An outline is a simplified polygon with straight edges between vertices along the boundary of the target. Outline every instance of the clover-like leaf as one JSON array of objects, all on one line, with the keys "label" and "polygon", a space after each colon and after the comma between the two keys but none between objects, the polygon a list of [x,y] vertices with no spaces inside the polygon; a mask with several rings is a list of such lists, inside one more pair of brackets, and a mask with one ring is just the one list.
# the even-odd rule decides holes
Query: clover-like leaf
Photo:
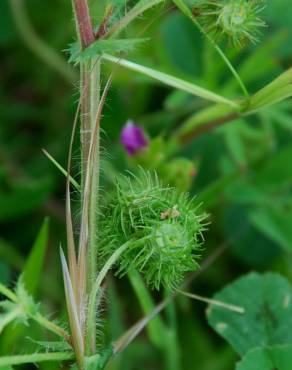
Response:
[{"label": "clover-like leaf", "polygon": [[240,355],[244,355],[249,351],[258,347],[272,346],[292,343],[292,333],[291,329],[292,325],[292,288],[289,282],[279,274],[273,273],[267,273],[263,275],[256,273],[250,273],[224,288],[223,290],[215,295],[215,299],[221,300],[229,303],[239,305],[245,309],[245,313],[241,315],[225,310],[219,309],[213,306],[208,309],[207,316],[209,323],[215,330],[219,334],[229,342],[232,346]]},{"label": "clover-like leaf", "polygon": [[247,353],[244,357],[241,362],[237,364],[236,370],[291,370],[292,356],[292,344],[288,345],[270,347],[258,348]]}]

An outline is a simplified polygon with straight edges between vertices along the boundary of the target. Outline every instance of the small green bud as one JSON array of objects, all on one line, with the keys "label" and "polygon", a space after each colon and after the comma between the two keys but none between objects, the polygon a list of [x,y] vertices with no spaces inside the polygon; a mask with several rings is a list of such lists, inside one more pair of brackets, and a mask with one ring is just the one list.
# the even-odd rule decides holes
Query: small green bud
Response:
[{"label": "small green bud", "polygon": [[100,226],[101,234],[101,260],[107,259],[118,247],[126,242],[130,241],[128,248],[122,254],[118,262],[118,275],[125,275],[131,268],[140,271],[148,285],[157,289],[162,285],[168,288],[173,288],[181,282],[186,273],[197,269],[202,246],[205,214],[198,214],[198,206],[194,206],[194,201],[189,199],[187,195],[179,193],[176,189],[162,186],[156,177],[141,171],[141,175],[137,177],[128,177],[122,176],[118,178],[116,192],[112,197],[104,212]]}]

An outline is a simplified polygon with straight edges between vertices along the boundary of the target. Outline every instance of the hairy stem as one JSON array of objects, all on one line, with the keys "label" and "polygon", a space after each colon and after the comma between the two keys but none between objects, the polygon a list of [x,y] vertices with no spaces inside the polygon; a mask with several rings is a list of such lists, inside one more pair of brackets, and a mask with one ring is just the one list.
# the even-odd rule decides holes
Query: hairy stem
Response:
[{"label": "hairy stem", "polygon": [[95,39],[93,29],[91,22],[89,11],[87,0],[72,0],[72,7],[73,7],[76,24],[77,34],[78,34],[82,49],[90,45]]},{"label": "hairy stem", "polygon": [[163,2],[163,0],[140,0],[133,8],[128,11],[124,17],[113,25],[111,29],[107,32],[106,37],[115,37],[123,30],[134,20],[137,18],[146,11],[151,8]]},{"label": "hairy stem", "polygon": [[[79,252],[80,283],[82,287],[83,295],[86,291],[91,292],[92,284],[96,276],[97,254],[97,216],[99,185],[99,125],[96,127],[96,119],[98,111],[100,96],[100,62],[98,59],[91,62],[83,62],[81,65],[81,77],[82,81],[81,92],[81,108],[82,110],[80,135],[81,139],[81,185],[82,215]],[[91,144],[94,138],[95,145],[91,153]],[[91,339],[94,343],[95,347],[95,336],[94,332]],[[94,168],[91,167],[94,162]]]}]

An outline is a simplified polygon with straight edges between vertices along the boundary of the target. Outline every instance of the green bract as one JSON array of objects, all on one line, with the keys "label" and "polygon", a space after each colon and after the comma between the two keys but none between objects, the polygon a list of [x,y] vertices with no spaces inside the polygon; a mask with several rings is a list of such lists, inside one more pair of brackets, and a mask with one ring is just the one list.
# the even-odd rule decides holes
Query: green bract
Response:
[{"label": "green bract", "polygon": [[240,46],[247,41],[255,43],[257,40],[260,32],[259,29],[266,25],[258,15],[263,10],[263,0],[221,0],[205,1],[201,0],[195,8],[198,16],[202,18],[204,25],[205,31],[212,34],[217,38],[226,35],[233,41],[235,45]]},{"label": "green bract", "polygon": [[162,186],[156,176],[152,176],[148,173],[141,172],[139,178],[132,176],[128,177],[122,176],[117,179],[117,186],[115,194],[111,198],[109,204],[106,208],[101,223],[101,257],[108,258],[118,248],[127,241],[131,241],[128,247],[121,256],[118,262],[118,274],[124,275],[131,269],[138,269],[144,277],[147,284],[157,289],[162,285],[168,288],[174,288],[183,278],[186,272],[197,270],[203,238],[202,233],[204,226],[205,214],[198,214],[198,209],[186,194],[179,193],[176,189]]}]

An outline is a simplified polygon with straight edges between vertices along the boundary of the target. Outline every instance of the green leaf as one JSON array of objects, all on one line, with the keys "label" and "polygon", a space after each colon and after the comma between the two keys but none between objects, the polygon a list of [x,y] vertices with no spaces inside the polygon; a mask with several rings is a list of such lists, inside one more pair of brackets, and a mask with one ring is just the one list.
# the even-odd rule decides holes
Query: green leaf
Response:
[{"label": "green leaf", "polygon": [[187,92],[191,94],[217,103],[221,103],[232,107],[238,109],[240,108],[239,104],[235,102],[206,89],[192,83],[173,76],[156,70],[152,68],[146,67],[124,59],[115,57],[107,54],[105,54],[101,57],[106,60],[131,70],[135,71],[159,81],[171,87],[179,89]]},{"label": "green leaf", "polygon": [[40,277],[43,266],[45,255],[46,250],[48,242],[49,232],[49,219],[46,218],[43,223],[38,234],[24,268],[22,275],[22,281],[28,293],[33,294],[36,292],[40,279]]},{"label": "green leaf", "polygon": [[252,111],[274,104],[292,96],[292,67],[279,76],[269,84],[252,96],[250,102],[249,109],[247,110]]},{"label": "green leaf", "polygon": [[0,258],[3,263],[4,261],[10,266],[17,270],[21,270],[24,264],[24,259],[22,255],[19,252],[16,247],[9,242],[7,242],[7,240],[0,238]]},{"label": "green leaf", "polygon": [[6,356],[0,357],[0,368],[5,367],[12,365],[17,365],[31,363],[37,363],[47,361],[58,361],[56,362],[66,361],[70,360],[74,358],[74,354],[70,352],[58,352],[56,353],[39,353],[20,355]]},{"label": "green leaf", "polygon": [[280,245],[284,250],[292,252],[292,230],[291,226],[292,214],[292,208],[290,204],[290,207],[285,206],[280,208],[271,207],[267,207],[260,209],[255,210],[251,212],[250,217],[252,224],[272,240]]},{"label": "green leaf", "polygon": [[94,58],[104,53],[128,52],[132,50],[140,44],[148,40],[149,39],[143,38],[138,39],[118,39],[98,40],[94,42],[89,46],[83,50],[80,50],[79,42],[72,44],[69,50],[70,52],[70,57],[69,62],[78,62]]},{"label": "green leaf", "polygon": [[193,133],[198,132],[202,130],[204,126],[208,126],[209,124],[218,120],[223,120],[235,111],[228,106],[220,104],[217,104],[203,109],[193,114],[185,120],[179,129],[178,128],[178,133],[179,137],[183,138],[183,137]]},{"label": "green leaf", "polygon": [[291,370],[292,358],[292,344],[288,345],[271,347],[258,348],[247,353],[243,358],[241,362],[236,365],[236,370]]},{"label": "green leaf", "polygon": [[[136,270],[130,270],[128,273],[128,277],[137,297],[145,315],[149,314],[155,308],[155,304],[140,275]],[[160,316],[157,316],[151,321],[147,327],[148,333],[151,340],[153,344],[157,346],[158,348],[162,348],[165,343],[166,333],[166,328]]]},{"label": "green leaf", "polygon": [[113,353],[113,349],[111,345],[101,350],[103,351],[99,352],[101,353],[89,357],[85,357],[85,370],[103,370],[111,357],[112,357]]},{"label": "green leaf", "polygon": [[39,346],[44,350],[47,352],[51,351],[55,352],[59,352],[68,351],[72,350],[72,348],[67,342],[63,341],[38,341],[31,338],[29,338],[31,341]]},{"label": "green leaf", "polygon": [[289,165],[292,157],[292,145],[288,145],[272,156],[259,167],[256,170],[254,177],[255,183],[263,189],[268,190],[275,190],[278,192],[280,188],[285,188],[292,184],[292,166]]},{"label": "green leaf", "polygon": [[291,329],[292,325],[292,288],[289,282],[284,278],[278,274],[272,273],[261,275],[257,273],[251,273],[240,278],[233,283],[224,288],[221,292],[217,293],[214,298],[225,302],[241,306],[245,309],[245,314],[241,315],[225,310],[221,310],[215,307],[210,307],[207,312],[208,321],[215,331],[229,342],[234,349],[242,356],[252,349],[263,346],[267,346],[280,345],[292,342],[292,333]]},{"label": "green leaf", "polygon": [[88,357],[85,358],[85,370],[99,370],[100,368],[100,356],[101,355],[98,354]]},{"label": "green leaf", "polygon": [[27,214],[41,205],[47,198],[52,189],[52,182],[48,177],[47,179],[43,179],[37,182],[23,184],[15,186],[7,191],[0,190],[0,221],[4,220],[6,222]]},{"label": "green leaf", "polygon": [[7,325],[23,316],[23,313],[21,307],[10,301],[3,301],[1,302],[0,303],[1,311],[3,311],[4,312],[0,314],[0,334]]}]

